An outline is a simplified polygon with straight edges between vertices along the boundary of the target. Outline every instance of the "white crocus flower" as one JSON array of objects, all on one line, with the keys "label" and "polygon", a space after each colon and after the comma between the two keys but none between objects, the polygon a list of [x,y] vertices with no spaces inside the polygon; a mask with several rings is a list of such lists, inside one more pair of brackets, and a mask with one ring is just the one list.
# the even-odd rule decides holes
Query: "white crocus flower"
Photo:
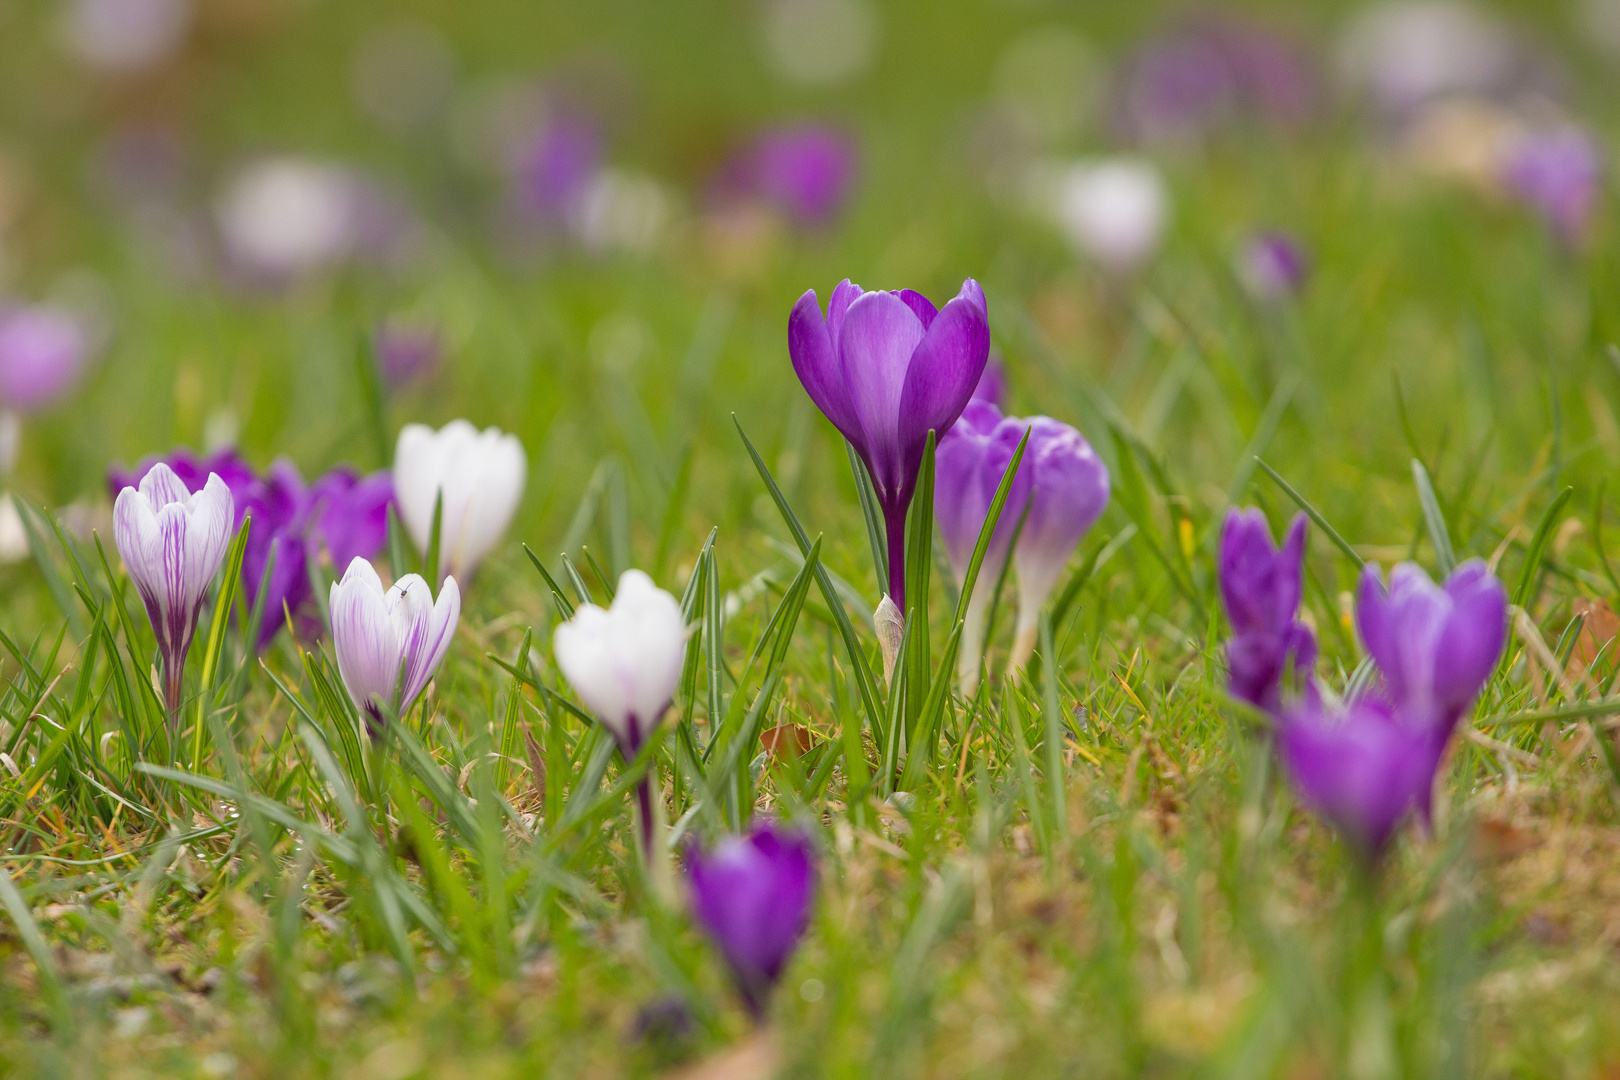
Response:
[{"label": "white crocus flower", "polygon": [[417,574],[406,575],[387,590],[369,561],[356,556],[341,579],[330,587],[330,616],[334,648],[341,677],[350,696],[366,717],[373,735],[380,734],[385,719],[384,706],[395,718],[407,713],[443,661],[459,620],[460,592],[454,577],[445,579],[436,602],[426,581]]},{"label": "white crocus flower", "polygon": [[1052,210],[1073,247],[1115,273],[1128,272],[1143,263],[1158,247],[1170,209],[1166,186],[1157,168],[1145,160],[1121,157],[1075,163],[1057,178]]},{"label": "white crocus flower", "polygon": [[235,510],[230,490],[217,474],[210,474],[202,491],[192,493],[166,463],[157,463],[138,484],[121,490],[114,507],[114,537],[116,546],[144,604],[156,636],[165,682],[166,705],[172,714],[180,704],[184,663],[194,634],[200,606],[225,557],[232,536]]},{"label": "white crocus flower", "polygon": [[559,668],[583,701],[614,736],[627,759],[631,759],[658,724],[680,681],[685,654],[686,630],[679,603],[638,569],[621,574],[614,600],[607,610],[588,602],[577,609],[572,619],[556,627],[553,650]]},{"label": "white crocus flower", "polygon": [[417,548],[425,553],[431,538],[434,506],[442,490],[442,518],[438,572],[467,580],[501,540],[521,501],[526,481],[527,460],[520,440],[493,427],[480,431],[467,421],[458,418],[436,432],[424,424],[407,424],[399,434],[393,471],[396,502],[404,526]]}]

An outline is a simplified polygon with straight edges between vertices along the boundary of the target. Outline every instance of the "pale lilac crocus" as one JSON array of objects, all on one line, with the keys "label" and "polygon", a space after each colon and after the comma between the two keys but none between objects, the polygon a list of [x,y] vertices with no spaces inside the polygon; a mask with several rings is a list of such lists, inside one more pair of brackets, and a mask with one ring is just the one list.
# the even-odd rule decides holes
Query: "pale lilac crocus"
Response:
[{"label": "pale lilac crocus", "polygon": [[389,388],[398,388],[432,375],[442,363],[443,353],[440,335],[430,326],[390,319],[378,325],[372,336],[373,354],[379,371]]},{"label": "pale lilac crocus", "polygon": [[1531,133],[1512,140],[1501,165],[1503,185],[1542,218],[1558,240],[1569,248],[1579,247],[1585,240],[1602,191],[1602,161],[1596,141],[1579,127],[1570,126],[1556,130]]},{"label": "pale lilac crocus", "polygon": [[833,289],[824,318],[814,289],[806,292],[794,306],[789,319],[789,351],[794,369],[813,402],[851,443],[868,471],[884,518],[888,552],[888,599],[905,612],[905,523],[930,429],[941,437],[958,418],[982,376],[989,352],[988,314],[984,294],[976,281],[967,279],[956,297],[940,309],[914,290],[868,292],[846,280]]},{"label": "pale lilac crocus", "polygon": [[373,738],[380,737],[389,721],[407,714],[443,662],[459,620],[460,598],[455,578],[446,578],[436,600],[426,581],[416,574],[405,575],[387,589],[368,560],[356,556],[340,580],[332,585],[329,605],[334,648],[341,678]]},{"label": "pale lilac crocus", "polygon": [[756,1022],[764,1021],[771,992],[808,927],[816,889],[815,853],[808,836],[768,822],[744,837],[725,837],[706,852],[694,844],[686,856],[687,875],[695,917],[725,959],[744,1002]]},{"label": "pale lilac crocus", "polygon": [[1501,583],[1480,559],[1465,561],[1438,587],[1416,563],[1404,563],[1393,568],[1386,590],[1377,565],[1367,566],[1358,587],[1356,625],[1363,644],[1378,666],[1386,694],[1393,703],[1425,725],[1442,744],[1489,679],[1505,645],[1507,596]]},{"label": "pale lilac crocus", "polygon": [[64,309],[49,305],[18,305],[0,309],[0,409],[31,412],[52,404],[74,385],[82,373],[89,351],[89,339],[82,321]]},{"label": "pale lilac crocus", "polygon": [[1309,271],[1309,260],[1302,245],[1290,235],[1273,229],[1254,233],[1242,246],[1236,260],[1237,274],[1244,287],[1255,300],[1265,304],[1276,303],[1302,291]]},{"label": "pale lilac crocus", "polygon": [[185,660],[195,632],[199,611],[210,585],[222,565],[231,540],[234,506],[230,491],[218,475],[210,475],[202,490],[193,494],[168,466],[159,463],[134,487],[125,487],[119,494],[114,507],[114,542],[143,602],[155,635],[164,676],[165,704],[172,716],[180,707]]},{"label": "pale lilac crocus", "polygon": [[1309,627],[1298,619],[1303,583],[1303,567],[1308,527],[1304,513],[1295,517],[1280,548],[1274,545],[1264,514],[1254,508],[1244,511],[1231,509],[1223,525],[1218,556],[1217,579],[1222,601],[1234,631],[1226,649],[1232,695],[1276,716],[1283,704],[1284,681],[1290,670],[1308,695],[1317,653],[1316,639]]},{"label": "pale lilac crocus", "polygon": [[1033,652],[1041,609],[1078,544],[1106,508],[1110,492],[1108,471],[1078,430],[1048,417],[1005,417],[989,402],[973,401],[939,444],[936,471],[935,514],[958,585],[963,586],[971,557],[997,489],[1027,429],[1030,438],[980,570],[965,617],[957,670],[964,694],[973,694],[977,684],[989,606],[996,582],[1010,554],[1017,570],[1019,605],[1011,666],[1024,667]]},{"label": "pale lilac crocus", "polygon": [[1283,766],[1304,803],[1335,826],[1359,857],[1370,863],[1378,859],[1401,822],[1412,813],[1426,814],[1434,779],[1443,754],[1444,742],[1435,742],[1423,728],[1377,694],[1370,694],[1336,708],[1317,700],[1302,700],[1281,717],[1278,728],[1278,750]]},{"label": "pale lilac crocus", "polygon": [[[686,629],[679,603],[642,571],[630,569],[621,575],[611,605],[605,609],[590,603],[582,604],[570,619],[556,628],[553,647],[557,665],[583,701],[614,738],[626,763],[632,762],[648,738],[660,724],[679,683],[685,658]],[[652,859],[653,806],[650,783],[644,779],[637,791],[645,856]]]}]

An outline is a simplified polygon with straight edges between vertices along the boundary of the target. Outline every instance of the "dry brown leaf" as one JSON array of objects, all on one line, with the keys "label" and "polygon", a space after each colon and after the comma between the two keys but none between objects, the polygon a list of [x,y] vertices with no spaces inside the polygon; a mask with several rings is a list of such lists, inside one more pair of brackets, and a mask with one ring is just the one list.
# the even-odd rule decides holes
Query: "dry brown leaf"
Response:
[{"label": "dry brown leaf", "polygon": [[1572,601],[1573,612],[1577,617],[1584,616],[1584,621],[1569,660],[1566,675],[1571,682],[1576,682],[1585,676],[1594,663],[1598,663],[1601,655],[1605,667],[1617,660],[1614,646],[1610,645],[1620,632],[1620,619],[1608,603],[1600,599],[1577,598]]},{"label": "dry brown leaf", "polygon": [[779,1071],[780,1057],[774,1037],[769,1031],[758,1031],[741,1042],[702,1061],[666,1075],[666,1080],[768,1080]]}]

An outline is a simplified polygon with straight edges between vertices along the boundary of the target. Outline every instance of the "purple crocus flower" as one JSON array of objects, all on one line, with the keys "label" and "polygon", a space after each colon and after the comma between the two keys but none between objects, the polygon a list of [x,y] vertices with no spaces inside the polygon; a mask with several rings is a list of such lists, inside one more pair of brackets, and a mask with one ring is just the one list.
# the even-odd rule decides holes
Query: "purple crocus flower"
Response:
[{"label": "purple crocus flower", "polygon": [[725,959],[747,1007],[757,1022],[764,1019],[769,995],[808,926],[817,883],[814,851],[807,836],[767,822],[745,837],[726,837],[706,853],[693,844],[687,851],[687,873],[695,916]]},{"label": "purple crocus flower", "polygon": [[849,197],[858,169],[858,152],[851,138],[828,126],[806,124],[765,131],[729,161],[715,183],[720,197],[739,197],[764,201],[802,227],[814,227],[828,225]]},{"label": "purple crocus flower", "polygon": [[1307,524],[1303,513],[1294,518],[1281,548],[1274,546],[1266,519],[1259,509],[1231,510],[1223,526],[1219,550],[1218,585],[1234,634],[1227,647],[1231,694],[1275,715],[1282,706],[1282,679],[1291,668],[1304,681],[1307,697],[1312,697],[1311,678],[1317,651],[1313,632],[1297,618],[1301,596]]},{"label": "purple crocus flower", "polygon": [[1474,558],[1457,567],[1442,586],[1436,586],[1417,564],[1402,563],[1392,570],[1386,591],[1377,565],[1368,565],[1359,583],[1356,622],[1362,642],[1378,666],[1387,696],[1403,713],[1419,720],[1442,743],[1489,679],[1505,645],[1507,597],[1501,583],[1482,561]]},{"label": "purple crocus flower", "polygon": [[601,134],[595,125],[582,119],[559,118],[541,128],[519,154],[515,163],[515,180],[520,204],[526,212],[543,221],[560,222],[574,211],[604,164]]},{"label": "purple crocus flower", "polygon": [[1402,820],[1413,811],[1426,815],[1434,778],[1443,754],[1444,741],[1435,741],[1423,728],[1377,694],[1371,694],[1332,710],[1319,700],[1303,700],[1284,714],[1278,729],[1279,756],[1303,802],[1334,825],[1365,861],[1376,861]]},{"label": "purple crocus flower", "polygon": [[408,324],[391,320],[378,325],[372,336],[373,353],[379,370],[388,386],[397,388],[429,375],[438,368],[442,360],[442,348],[439,334],[431,327]]},{"label": "purple crocus flower", "polygon": [[79,320],[64,310],[46,305],[0,308],[0,407],[22,411],[31,411],[50,405],[76,382],[82,371],[89,349],[85,329]]},{"label": "purple crocus flower", "polygon": [[1016,668],[1026,664],[1034,648],[1039,612],[1079,542],[1106,507],[1111,489],[1107,469],[1076,429],[1047,417],[1005,417],[989,402],[972,401],[939,444],[936,466],[935,513],[958,584],[964,584],[971,556],[996,491],[1026,430],[1030,434],[1024,457],[995,530],[965,617],[958,672],[965,693],[971,694],[976,687],[990,596],[1007,558],[1015,531],[1019,535],[1016,549],[1011,550],[1018,574],[1019,614],[1011,662]]},{"label": "purple crocus flower", "polygon": [[1591,135],[1574,126],[1530,134],[1515,140],[1501,165],[1504,185],[1543,218],[1558,240],[1569,247],[1577,247],[1585,240],[1601,189],[1602,165],[1599,150]]},{"label": "purple crocus flower", "polygon": [[905,607],[904,525],[930,429],[942,436],[958,418],[982,376],[989,352],[988,314],[983,291],[975,280],[966,280],[957,296],[940,309],[914,290],[866,292],[846,279],[834,289],[824,318],[814,289],[803,294],[789,315],[789,352],[795,371],[814,403],[853,445],[870,475],[885,521],[889,558],[888,595],[903,614]]},{"label": "purple crocus flower", "polygon": [[1302,246],[1292,236],[1276,231],[1263,231],[1252,235],[1240,250],[1237,262],[1238,276],[1252,297],[1264,303],[1273,303],[1303,290],[1309,268],[1309,260]]}]

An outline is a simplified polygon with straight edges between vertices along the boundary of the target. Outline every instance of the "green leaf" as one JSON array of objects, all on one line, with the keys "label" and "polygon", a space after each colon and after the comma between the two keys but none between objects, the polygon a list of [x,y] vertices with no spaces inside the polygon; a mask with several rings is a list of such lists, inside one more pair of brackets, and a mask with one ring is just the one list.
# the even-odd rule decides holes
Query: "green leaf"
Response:
[{"label": "green leaf", "polygon": [[1530,599],[1558,514],[1573,495],[1573,488],[1564,487],[1545,510],[1527,549],[1522,571],[1512,599],[1514,605],[1523,609]]},{"label": "green leaf", "polygon": [[1455,567],[1456,560],[1446,522],[1426,468],[1420,460],[1412,458],[1411,469],[1418,494],[1426,527],[1435,552],[1439,571],[1442,577],[1448,576]]},{"label": "green leaf", "polygon": [[887,591],[889,579],[885,526],[875,491],[868,473],[853,446],[846,437],[844,444],[854,480],[871,551],[879,596]]},{"label": "green leaf", "polygon": [[1308,516],[1331,542],[1335,544],[1359,569],[1365,566],[1365,561],[1353,548],[1328,522],[1323,515],[1296,490],[1274,469],[1262,459],[1256,459],[1259,466]]}]

